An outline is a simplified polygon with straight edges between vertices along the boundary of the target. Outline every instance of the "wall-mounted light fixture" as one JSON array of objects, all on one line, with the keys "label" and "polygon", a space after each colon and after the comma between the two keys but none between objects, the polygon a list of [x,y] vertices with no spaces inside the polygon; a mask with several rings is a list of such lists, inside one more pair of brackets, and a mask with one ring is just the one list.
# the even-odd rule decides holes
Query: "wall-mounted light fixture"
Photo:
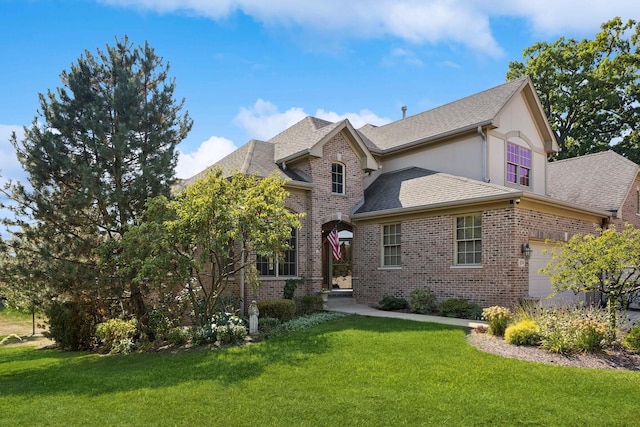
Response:
[{"label": "wall-mounted light fixture", "polygon": [[531,256],[533,251],[527,242],[526,244],[522,244],[521,249],[521,253],[527,261],[528,260],[532,257]]}]

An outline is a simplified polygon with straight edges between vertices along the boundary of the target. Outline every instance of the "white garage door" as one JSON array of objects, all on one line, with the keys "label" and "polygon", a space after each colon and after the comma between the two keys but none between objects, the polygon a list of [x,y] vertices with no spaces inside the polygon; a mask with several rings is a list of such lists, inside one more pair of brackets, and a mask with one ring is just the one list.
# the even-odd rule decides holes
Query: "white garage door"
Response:
[{"label": "white garage door", "polygon": [[581,293],[577,295],[570,291],[566,291],[558,294],[550,299],[548,298],[553,292],[548,276],[537,272],[547,265],[551,258],[551,251],[554,245],[541,242],[528,242],[533,252],[529,261],[529,296],[538,299],[542,302],[551,302],[555,304],[565,303],[569,302],[576,303],[580,301],[584,301],[584,294]]}]

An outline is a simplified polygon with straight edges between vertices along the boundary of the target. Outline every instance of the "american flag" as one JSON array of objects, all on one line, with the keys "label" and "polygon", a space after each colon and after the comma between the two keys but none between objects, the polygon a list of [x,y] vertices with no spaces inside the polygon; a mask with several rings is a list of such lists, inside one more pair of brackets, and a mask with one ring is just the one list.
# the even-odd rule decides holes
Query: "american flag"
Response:
[{"label": "american flag", "polygon": [[339,260],[341,257],[341,250],[339,238],[338,233],[336,228],[334,227],[332,231],[329,234],[327,238],[328,241],[331,246],[334,260]]}]

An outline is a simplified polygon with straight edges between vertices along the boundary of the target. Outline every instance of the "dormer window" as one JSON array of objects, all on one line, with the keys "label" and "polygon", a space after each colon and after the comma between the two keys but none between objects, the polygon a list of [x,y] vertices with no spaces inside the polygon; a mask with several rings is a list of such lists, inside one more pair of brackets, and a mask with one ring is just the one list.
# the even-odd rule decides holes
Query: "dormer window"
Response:
[{"label": "dormer window", "polygon": [[345,182],[344,165],[340,163],[332,163],[332,193],[337,194],[345,194]]},{"label": "dormer window", "polygon": [[524,186],[530,186],[531,166],[531,150],[512,143],[507,143],[507,182],[517,184]]}]

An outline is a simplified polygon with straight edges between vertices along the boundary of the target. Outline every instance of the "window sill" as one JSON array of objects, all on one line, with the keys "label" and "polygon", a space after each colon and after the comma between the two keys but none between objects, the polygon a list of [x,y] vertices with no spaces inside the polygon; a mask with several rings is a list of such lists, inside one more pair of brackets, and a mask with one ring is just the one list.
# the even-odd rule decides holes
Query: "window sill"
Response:
[{"label": "window sill", "polygon": [[402,268],[402,266],[380,266],[382,267],[378,267],[377,270],[401,270]]},{"label": "window sill", "polygon": [[346,193],[336,193],[332,192],[331,195],[335,196],[339,196],[346,197]]},{"label": "window sill", "polygon": [[462,264],[460,265],[454,265],[449,268],[452,269],[482,269],[484,265],[480,264],[465,264],[467,265]]},{"label": "window sill", "polygon": [[518,189],[523,190],[531,190],[531,185],[523,185],[518,183],[508,182],[510,181],[505,181],[505,185],[506,187]]}]

